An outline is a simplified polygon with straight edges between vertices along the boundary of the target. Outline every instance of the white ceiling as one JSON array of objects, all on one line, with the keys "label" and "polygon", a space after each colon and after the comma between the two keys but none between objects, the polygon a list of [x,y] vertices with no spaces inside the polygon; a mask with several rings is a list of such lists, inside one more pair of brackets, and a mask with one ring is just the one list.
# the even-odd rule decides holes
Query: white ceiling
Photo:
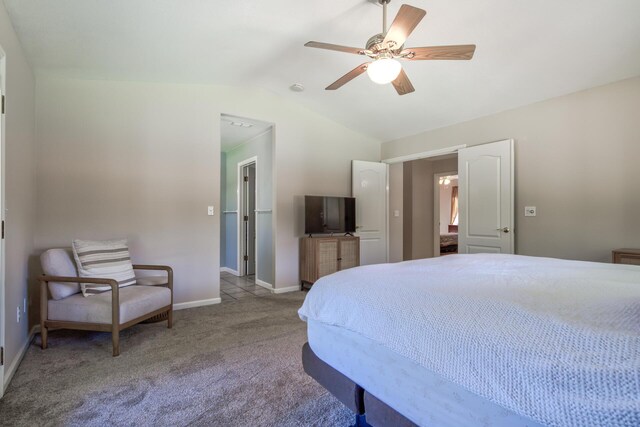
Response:
[{"label": "white ceiling", "polygon": [[[221,151],[228,152],[251,139],[267,131],[273,124],[252,119],[222,114],[221,118],[220,128],[221,134]],[[238,126],[242,124],[246,126]],[[251,127],[245,127],[249,125]]]},{"label": "white ceiling", "polygon": [[[640,0],[456,0],[403,0],[427,11],[427,16],[406,43],[410,46],[476,43],[477,49],[473,61],[419,61],[404,64],[417,92],[400,98],[390,85],[378,86],[363,75],[336,92],[323,91],[324,87],[362,62],[364,57],[303,47],[304,42],[312,40],[362,47],[368,38],[381,30],[381,7],[367,0],[313,1],[287,0],[256,1],[252,0],[4,0],[26,54],[36,71],[81,78],[206,83],[261,87],[296,101],[350,127],[384,141],[451,124],[640,74]],[[299,94],[289,90],[290,84],[302,82],[307,90]],[[394,17],[402,1],[392,0],[389,15]]]}]

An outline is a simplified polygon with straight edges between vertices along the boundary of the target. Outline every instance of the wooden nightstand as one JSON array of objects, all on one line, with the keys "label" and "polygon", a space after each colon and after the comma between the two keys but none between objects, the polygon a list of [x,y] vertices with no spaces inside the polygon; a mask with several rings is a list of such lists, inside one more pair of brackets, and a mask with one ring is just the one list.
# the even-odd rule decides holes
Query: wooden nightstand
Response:
[{"label": "wooden nightstand", "polygon": [[627,264],[640,265],[640,249],[633,249],[623,248],[621,249],[616,249],[612,251],[612,262],[618,264]]}]

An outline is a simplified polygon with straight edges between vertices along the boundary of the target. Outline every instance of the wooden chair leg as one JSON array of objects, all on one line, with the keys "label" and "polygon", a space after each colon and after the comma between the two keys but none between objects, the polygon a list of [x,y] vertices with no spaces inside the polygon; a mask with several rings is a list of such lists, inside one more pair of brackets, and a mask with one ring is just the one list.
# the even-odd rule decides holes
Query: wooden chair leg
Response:
[{"label": "wooden chair leg", "polygon": [[47,345],[48,331],[46,327],[44,322],[41,322],[41,347],[43,350],[47,348]]},{"label": "wooden chair leg", "polygon": [[115,327],[112,330],[112,339],[113,353],[113,357],[117,357],[120,353],[119,342],[119,328]]},{"label": "wooden chair leg", "polygon": [[169,310],[168,315],[167,322],[167,326],[170,330],[172,327],[173,322],[172,315],[172,310]]},{"label": "wooden chair leg", "polygon": [[41,337],[41,347],[43,350],[47,348],[47,341],[48,331],[46,327],[46,321],[48,318],[48,284],[44,281],[40,281],[40,315]]}]

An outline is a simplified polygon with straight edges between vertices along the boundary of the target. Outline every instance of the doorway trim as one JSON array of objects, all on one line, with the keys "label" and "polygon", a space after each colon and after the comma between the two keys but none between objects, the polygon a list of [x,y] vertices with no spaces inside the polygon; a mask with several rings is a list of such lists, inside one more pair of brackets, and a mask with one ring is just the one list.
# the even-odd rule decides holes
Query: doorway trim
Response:
[{"label": "doorway trim", "polygon": [[434,173],[434,204],[433,202],[434,210],[433,238],[434,249],[433,253],[435,258],[440,256],[440,211],[440,191],[439,178],[446,176],[456,175],[459,173],[456,171],[452,171],[448,172]]},{"label": "doorway trim", "polygon": [[[244,248],[245,244],[242,238],[242,232],[244,205],[244,198],[243,171],[244,167],[253,164],[255,165],[256,174],[255,197],[254,205],[257,209],[257,204],[259,189],[257,182],[258,172],[259,168],[257,155],[238,162],[237,167],[237,254],[237,268],[238,274],[241,278],[246,275],[245,266],[243,260]],[[259,237],[258,222],[254,214],[254,226],[256,237],[255,245],[256,249],[254,254],[255,262],[256,277],[257,279],[258,261],[258,241]]]},{"label": "doorway trim", "polygon": [[390,164],[398,163],[402,163],[410,161],[434,157],[437,157],[449,154],[456,154],[459,150],[467,147],[466,143],[459,145],[417,153],[408,155],[384,159],[380,162]]},{"label": "doorway trim", "polygon": [[[5,255],[6,249],[4,236],[1,236],[0,241],[0,345],[4,350],[4,362],[0,367],[0,398],[3,398],[5,387],[9,385],[5,382],[6,364],[7,366],[6,353],[6,324],[5,307],[6,303],[5,284]],[[6,155],[5,144],[6,126],[4,113],[0,112],[0,219],[4,226],[5,214],[5,161]],[[0,45],[0,97],[6,93],[6,54]],[[11,370],[9,370],[9,380],[11,376]],[[5,110],[7,108],[5,103]]]}]

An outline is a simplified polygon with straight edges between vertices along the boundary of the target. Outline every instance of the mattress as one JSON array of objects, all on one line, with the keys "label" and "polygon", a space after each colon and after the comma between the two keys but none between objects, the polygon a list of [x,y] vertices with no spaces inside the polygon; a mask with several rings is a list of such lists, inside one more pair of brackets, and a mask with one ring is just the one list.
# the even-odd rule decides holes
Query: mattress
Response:
[{"label": "mattress", "polygon": [[339,327],[309,320],[307,327],[309,344],[316,355],[321,359],[410,420],[420,426],[445,427],[473,426],[516,427],[528,427],[541,426],[537,422],[514,413],[455,384],[409,359],[394,352],[374,341],[356,333]]},{"label": "mattress", "polygon": [[449,256],[401,263],[366,266],[342,271],[322,278],[313,286],[299,312],[302,319],[330,325],[355,333],[473,393],[526,418],[551,426],[639,426],[640,420],[640,267],[496,254],[451,255]]}]

